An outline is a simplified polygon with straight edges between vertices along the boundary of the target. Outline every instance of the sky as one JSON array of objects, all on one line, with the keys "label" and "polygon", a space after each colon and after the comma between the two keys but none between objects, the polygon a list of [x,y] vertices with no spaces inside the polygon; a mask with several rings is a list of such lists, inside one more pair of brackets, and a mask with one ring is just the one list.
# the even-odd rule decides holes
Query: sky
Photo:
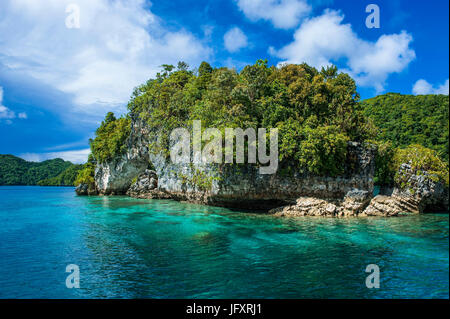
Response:
[{"label": "sky", "polygon": [[[227,66],[239,70],[259,59],[267,59],[270,66],[285,63],[307,63],[318,68],[332,64],[337,65],[340,71],[348,73],[355,79],[362,99],[389,92],[408,94],[449,94],[449,2],[445,0],[208,0],[185,1],[174,0],[1,0],[0,6],[0,154],[12,154],[34,162],[58,157],[78,163],[85,162],[89,153],[88,142],[108,110],[123,115],[133,88],[155,76],[162,64],[175,64],[179,61],[186,61],[193,69],[205,60],[215,67]],[[379,8],[379,24],[375,17]]]}]

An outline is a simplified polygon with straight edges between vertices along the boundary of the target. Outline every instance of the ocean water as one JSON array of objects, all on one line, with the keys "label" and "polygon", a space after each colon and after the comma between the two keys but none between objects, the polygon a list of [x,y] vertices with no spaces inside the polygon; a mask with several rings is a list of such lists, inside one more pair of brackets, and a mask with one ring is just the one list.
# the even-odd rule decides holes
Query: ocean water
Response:
[{"label": "ocean water", "polygon": [[[164,200],[139,200],[126,197],[76,197],[73,188],[43,187],[0,187],[0,298],[449,298],[449,214],[414,215],[398,218],[359,218],[339,219],[310,217],[291,219]],[[380,289],[367,289],[365,282],[368,275],[365,271],[367,264],[377,264],[380,269]],[[80,272],[80,289],[66,287],[67,264],[78,264]]]}]

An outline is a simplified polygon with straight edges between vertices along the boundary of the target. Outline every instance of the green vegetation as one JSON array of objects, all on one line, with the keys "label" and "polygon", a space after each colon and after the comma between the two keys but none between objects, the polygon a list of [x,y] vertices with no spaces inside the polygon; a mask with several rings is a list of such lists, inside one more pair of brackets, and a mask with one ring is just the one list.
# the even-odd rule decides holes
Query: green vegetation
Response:
[{"label": "green vegetation", "polygon": [[418,144],[436,151],[439,157],[443,160],[448,163],[449,159],[449,95],[420,95],[418,96],[389,93],[362,101],[365,115],[371,118],[379,130],[376,138],[380,141],[390,141],[393,147],[397,147],[404,148],[413,144]]},{"label": "green vegetation", "polygon": [[96,162],[103,163],[123,153],[126,149],[125,142],[130,133],[130,126],[131,120],[127,117],[116,119],[113,113],[109,112],[100,126],[96,131],[96,135],[95,139],[90,141],[91,150]]},{"label": "green vegetation", "polygon": [[72,186],[74,181],[77,169],[80,165],[75,165],[67,161],[60,159],[54,159],[41,162],[29,162],[12,155],[0,155],[0,185],[40,185],[44,186],[49,185],[57,185]]},{"label": "green vegetation", "polygon": [[449,141],[449,95],[422,95],[418,96],[389,93],[363,101],[364,114],[372,120],[378,129],[377,140],[372,142],[378,145],[378,152],[376,160],[376,166],[375,183],[382,185],[391,185],[395,183],[401,187],[402,182],[396,174],[401,164],[410,162],[414,169],[419,175],[421,171],[428,170],[448,185]]},{"label": "green vegetation", "polygon": [[74,184],[79,171],[83,168],[83,165],[77,164],[75,164],[70,166],[65,170],[58,175],[54,177],[45,179],[38,182],[37,184],[40,186],[73,186]]},{"label": "green vegetation", "polygon": [[[415,144],[417,145],[411,145],[406,148],[397,150],[393,158],[394,167],[399,168],[402,163],[407,163],[411,165],[411,168],[415,175],[423,175],[426,171],[434,181],[439,181],[447,185],[449,184],[449,174],[448,165],[439,158],[437,152],[428,148]],[[396,170],[395,177],[395,183],[403,187],[408,186],[403,178],[404,176],[400,174]]]},{"label": "green vegetation", "polygon": [[[203,129],[207,127],[214,127],[223,131],[226,127],[257,128],[278,128],[280,135],[280,165],[286,167],[295,167],[305,172],[336,176],[344,171],[348,140],[362,141],[373,136],[374,128],[366,119],[363,114],[354,80],[346,73],[338,73],[337,68],[331,67],[320,71],[305,64],[297,65],[286,65],[279,68],[267,66],[267,61],[258,60],[255,65],[248,65],[240,72],[226,68],[213,68],[204,61],[196,72],[190,71],[185,63],[179,63],[178,67],[164,65],[162,71],[153,79],[135,89],[128,107],[132,115],[136,115],[147,121],[151,129],[153,140],[158,140],[157,151],[162,150],[168,154],[168,146],[169,134],[174,128],[183,127],[190,129],[194,120],[201,120]],[[150,149],[155,149],[155,145],[151,145]]]},{"label": "green vegetation", "polygon": [[81,184],[85,184],[89,186],[89,187],[93,189],[95,188],[95,184],[94,175],[95,165],[92,163],[88,161],[87,163],[83,165],[83,168],[79,171],[74,183],[75,187]]},{"label": "green vegetation", "polygon": [[117,119],[113,113],[109,112],[96,131],[95,138],[90,140],[91,153],[86,164],[85,164],[78,170],[74,182],[75,186],[82,184],[87,184],[91,189],[95,188],[94,172],[96,163],[103,163],[112,159],[126,151],[126,145],[125,143],[130,133],[131,127],[131,121],[129,117],[122,117]]}]

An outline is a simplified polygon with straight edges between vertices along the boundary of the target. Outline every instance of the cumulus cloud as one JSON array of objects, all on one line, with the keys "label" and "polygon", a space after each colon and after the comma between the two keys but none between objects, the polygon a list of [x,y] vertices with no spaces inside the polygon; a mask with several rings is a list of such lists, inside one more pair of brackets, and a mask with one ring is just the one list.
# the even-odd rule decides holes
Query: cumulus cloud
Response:
[{"label": "cumulus cloud", "polygon": [[225,47],[228,51],[233,53],[238,51],[242,48],[246,47],[248,43],[248,40],[246,36],[242,31],[242,30],[237,27],[235,27],[231,29],[224,35],[224,41]]},{"label": "cumulus cloud", "polygon": [[283,29],[289,29],[297,26],[302,18],[306,16],[310,13],[311,9],[306,0],[237,0],[237,4],[241,11],[252,21],[263,20],[270,21],[275,27]]},{"label": "cumulus cloud", "polygon": [[435,87],[424,79],[419,79],[413,86],[413,87],[412,91],[414,95],[436,94],[440,94],[449,95],[449,79],[446,80],[444,84]]},{"label": "cumulus cloud", "polygon": [[89,148],[85,149],[68,151],[57,152],[39,153],[23,153],[18,156],[28,161],[39,162],[50,159],[61,158],[67,161],[78,164],[85,163],[91,150]]},{"label": "cumulus cloud", "polygon": [[211,50],[202,41],[186,30],[168,30],[150,10],[148,0],[77,0],[76,4],[80,7],[80,28],[67,28],[65,23],[67,17],[66,8],[73,0],[45,0],[37,1],[15,0],[5,0],[0,2],[0,33],[2,37],[0,44],[0,63],[10,69],[29,76],[70,95],[78,112],[98,114],[119,105],[123,106],[131,94],[133,88],[155,75],[161,65],[165,63],[176,64],[180,59],[194,65],[209,57]]},{"label": "cumulus cloud", "polygon": [[363,40],[353,31],[350,24],[342,24],[344,17],[339,11],[327,10],[322,15],[304,21],[294,34],[294,41],[279,50],[272,48],[268,51],[288,63],[301,63],[305,62],[318,68],[340,62],[346,63],[343,71],[347,72],[354,77],[359,85],[367,87],[373,87],[379,92],[383,91],[387,77],[392,73],[398,73],[404,70],[415,57],[415,51],[409,47],[413,39],[411,35],[404,31],[398,34],[382,35],[374,42]]}]

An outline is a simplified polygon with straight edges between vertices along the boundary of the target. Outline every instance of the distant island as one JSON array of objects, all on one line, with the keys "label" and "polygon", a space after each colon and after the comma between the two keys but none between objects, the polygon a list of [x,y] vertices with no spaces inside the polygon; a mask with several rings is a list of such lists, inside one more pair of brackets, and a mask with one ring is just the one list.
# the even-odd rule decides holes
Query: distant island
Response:
[{"label": "distant island", "polygon": [[78,173],[83,167],[83,165],[75,164],[72,163],[59,158],[48,160],[41,162],[30,162],[13,155],[0,155],[0,185],[28,185],[51,186],[73,186]]}]

